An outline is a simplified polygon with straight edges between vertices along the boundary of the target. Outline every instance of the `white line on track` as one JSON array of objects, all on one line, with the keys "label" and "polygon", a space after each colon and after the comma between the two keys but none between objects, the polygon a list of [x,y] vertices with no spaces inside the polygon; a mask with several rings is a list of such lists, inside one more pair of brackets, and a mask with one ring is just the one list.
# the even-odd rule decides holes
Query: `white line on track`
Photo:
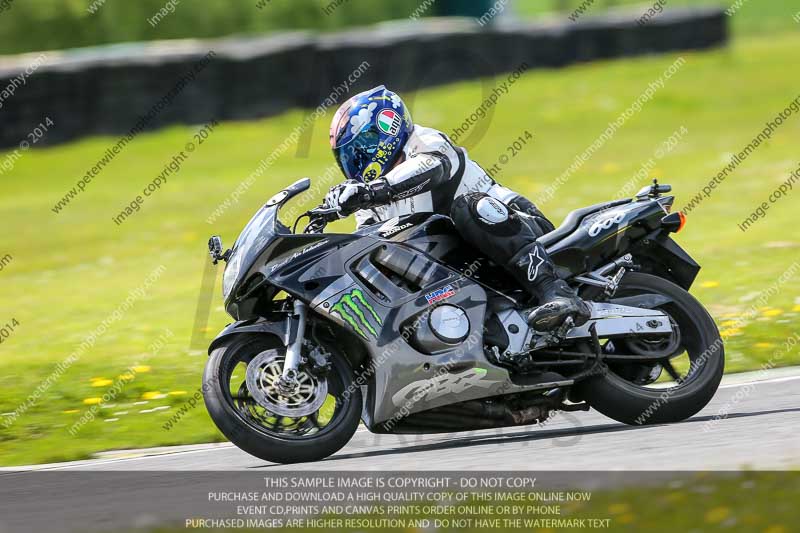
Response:
[{"label": "white line on track", "polygon": [[[124,457],[103,459],[103,458],[64,463],[57,463],[0,468],[0,473],[12,471],[33,471],[59,469],[69,469],[108,464],[122,463],[149,457],[155,457],[167,455],[174,456],[181,456],[231,448],[234,444],[226,443],[195,445],[197,449],[178,449],[171,451],[167,448],[159,448],[156,453],[153,449],[131,450],[131,456]],[[739,388],[800,380],[800,367],[753,371],[737,374],[730,374],[725,376],[719,390],[726,389]],[[780,377],[761,379],[746,379],[778,374]],[[356,432],[369,432],[365,427],[360,426]],[[185,446],[177,447],[175,448],[185,448]]]},{"label": "white line on track", "polygon": [[800,380],[800,375],[796,376],[792,376],[777,378],[761,380],[757,380],[738,383],[723,384],[718,388],[720,389],[739,388],[750,385],[766,384],[773,383],[788,382],[786,381]]}]

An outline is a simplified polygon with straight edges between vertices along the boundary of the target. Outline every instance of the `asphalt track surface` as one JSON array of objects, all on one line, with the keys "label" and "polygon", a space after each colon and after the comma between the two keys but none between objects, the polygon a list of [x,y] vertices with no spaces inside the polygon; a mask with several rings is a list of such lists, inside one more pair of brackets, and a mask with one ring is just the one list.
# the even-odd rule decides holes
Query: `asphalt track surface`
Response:
[{"label": "asphalt track surface", "polygon": [[188,471],[231,470],[272,472],[281,471],[401,471],[430,470],[485,471],[493,470],[534,471],[620,471],[735,470],[748,469],[771,470],[795,470],[800,468],[800,368],[791,368],[726,376],[716,396],[704,410],[687,421],[678,424],[635,427],[620,424],[594,411],[558,414],[543,426],[520,427],[465,433],[396,436],[373,435],[361,427],[349,444],[332,457],[320,462],[285,465],[268,463],[251,456],[229,444],[199,445],[107,454],[103,459],[12,469],[17,470]]}]

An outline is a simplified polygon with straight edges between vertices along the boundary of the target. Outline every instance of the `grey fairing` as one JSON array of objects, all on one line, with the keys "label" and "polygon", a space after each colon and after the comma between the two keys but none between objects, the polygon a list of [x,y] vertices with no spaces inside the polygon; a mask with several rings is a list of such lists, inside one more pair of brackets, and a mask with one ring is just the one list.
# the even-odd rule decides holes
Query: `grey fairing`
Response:
[{"label": "grey fairing", "polygon": [[[370,324],[359,328],[366,333],[366,338],[359,337],[371,361],[370,369],[362,374],[356,373],[357,382],[367,387],[363,418],[369,429],[378,429],[379,424],[411,414],[450,404],[481,398],[542,389],[542,384],[516,385],[507,370],[491,363],[484,354],[483,331],[487,306],[487,293],[481,286],[452,269],[450,276],[402,300],[381,301],[372,291],[353,276],[345,275],[311,303],[314,312],[346,329],[353,329],[335,309],[344,296],[359,291],[374,310],[381,323],[366,309],[359,310]],[[398,332],[418,315],[430,309],[425,294],[447,285],[456,286],[456,294],[444,301],[448,304],[456,306],[466,311],[470,324],[470,334],[464,342],[433,354],[420,352]],[[358,261],[359,255],[348,262],[348,267]]]},{"label": "grey fairing", "polygon": [[208,352],[210,354],[224,342],[234,336],[246,334],[255,335],[261,335],[277,337],[280,342],[286,345],[286,336],[288,329],[288,318],[276,321],[265,320],[255,321],[251,320],[239,321],[227,325],[217,336],[212,342],[209,347]]}]

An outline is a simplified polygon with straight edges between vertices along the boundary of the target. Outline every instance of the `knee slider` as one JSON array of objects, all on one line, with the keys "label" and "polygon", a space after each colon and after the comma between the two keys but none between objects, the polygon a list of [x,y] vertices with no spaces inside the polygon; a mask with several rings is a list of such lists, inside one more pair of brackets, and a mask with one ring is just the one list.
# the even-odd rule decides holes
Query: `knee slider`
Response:
[{"label": "knee slider", "polygon": [[477,232],[475,238],[485,234],[510,237],[518,233],[521,225],[519,218],[514,211],[509,208],[503,202],[484,193],[471,193],[458,198],[453,207],[453,219],[457,225],[474,227]]},{"label": "knee slider", "polygon": [[488,195],[484,195],[476,200],[472,206],[473,212],[480,222],[490,226],[507,223],[511,217],[511,210],[502,202]]}]

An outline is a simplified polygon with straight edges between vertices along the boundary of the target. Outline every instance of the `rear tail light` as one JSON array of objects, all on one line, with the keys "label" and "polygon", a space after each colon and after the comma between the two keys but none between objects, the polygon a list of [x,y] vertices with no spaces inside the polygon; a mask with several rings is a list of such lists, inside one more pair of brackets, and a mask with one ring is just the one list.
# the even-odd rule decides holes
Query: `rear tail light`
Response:
[{"label": "rear tail light", "polygon": [[662,219],[662,225],[667,231],[671,232],[678,233],[683,230],[686,224],[687,218],[683,212],[677,211],[679,212],[672,213],[668,215]]},{"label": "rear tail light", "polygon": [[676,233],[682,231],[686,225],[687,219],[686,215],[682,212],[678,211],[680,212],[677,213],[680,219],[680,225]]}]

